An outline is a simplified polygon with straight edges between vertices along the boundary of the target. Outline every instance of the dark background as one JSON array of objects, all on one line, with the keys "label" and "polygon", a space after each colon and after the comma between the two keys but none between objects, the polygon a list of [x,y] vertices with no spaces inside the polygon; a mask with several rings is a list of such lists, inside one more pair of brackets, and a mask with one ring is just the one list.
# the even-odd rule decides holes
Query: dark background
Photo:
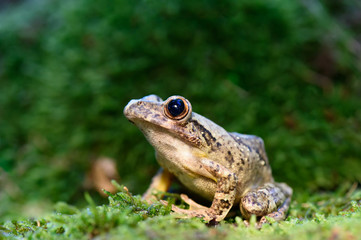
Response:
[{"label": "dark background", "polygon": [[286,182],[295,189],[295,198],[317,191],[332,191],[361,180],[361,114],[360,101],[361,95],[360,68],[361,4],[357,0],[335,1],[226,0],[222,1],[159,0],[141,1],[112,0],[108,1],[81,0],[0,1],[0,218],[16,214],[30,214],[46,209],[58,200],[81,205],[84,191],[90,191],[94,197],[99,194],[85,187],[86,177],[94,161],[103,155],[116,161],[121,183],[126,185],[134,193],[142,193],[158,168],[153,151],[138,129],[126,120],[121,111],[129,100],[153,93],[165,98],[175,94],[182,95],[191,101],[194,111],[214,121],[228,130],[261,136],[265,142],[275,179]]}]

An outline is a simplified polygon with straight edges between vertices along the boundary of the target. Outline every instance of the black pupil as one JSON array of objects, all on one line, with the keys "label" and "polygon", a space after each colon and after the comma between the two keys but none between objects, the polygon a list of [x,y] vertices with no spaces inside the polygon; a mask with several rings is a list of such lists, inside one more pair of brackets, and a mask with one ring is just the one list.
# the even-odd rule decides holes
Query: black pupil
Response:
[{"label": "black pupil", "polygon": [[171,100],[168,105],[168,110],[170,114],[174,117],[176,117],[183,113],[183,112],[185,108],[184,102],[180,99],[173,99],[175,100]]}]

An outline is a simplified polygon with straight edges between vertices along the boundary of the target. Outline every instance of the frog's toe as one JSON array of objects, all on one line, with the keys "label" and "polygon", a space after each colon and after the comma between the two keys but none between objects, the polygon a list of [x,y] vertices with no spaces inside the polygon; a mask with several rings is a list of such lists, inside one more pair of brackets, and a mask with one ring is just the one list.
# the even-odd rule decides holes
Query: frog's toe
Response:
[{"label": "frog's toe", "polygon": [[267,218],[268,216],[268,218],[272,218],[274,222],[275,221],[278,222],[285,219],[286,217],[285,210],[284,212],[282,208],[278,209],[280,210],[271,213],[267,215],[262,217],[259,222],[260,224],[271,223]]},{"label": "frog's toe", "polygon": [[290,198],[287,198],[284,202],[277,210],[277,211],[272,212],[268,214],[267,215],[262,217],[260,221],[261,224],[268,223],[270,223],[269,222],[266,217],[272,218],[273,220],[277,222],[285,219],[286,218],[286,214],[290,204]]},{"label": "frog's toe", "polygon": [[[182,209],[172,204],[172,210],[171,214],[173,215],[177,215],[178,218],[185,218],[189,217],[184,213],[184,211],[188,211],[189,210]],[[160,200],[160,203],[165,206],[169,206],[169,202],[164,200]]]},{"label": "frog's toe", "polygon": [[243,222],[246,227],[249,227],[250,225],[249,220],[244,220]]},{"label": "frog's toe", "polygon": [[167,206],[169,205],[169,202],[164,200],[159,200],[162,205]]},{"label": "frog's toe", "polygon": [[[263,224],[260,222],[255,222],[254,224],[254,228],[259,229],[261,229]],[[247,228],[251,226],[250,221],[248,220],[244,220],[243,222],[244,224]]]},{"label": "frog's toe", "polygon": [[177,218],[184,219],[184,218],[188,218],[193,217],[189,215],[185,212],[188,210],[182,209],[173,205],[172,206],[172,210],[171,215],[173,215]]},{"label": "frog's toe", "polygon": [[182,194],[180,195],[182,200],[189,205],[189,209],[192,210],[202,210],[200,209],[204,210],[208,209],[208,208],[195,202],[186,195],[184,194]]},{"label": "frog's toe", "polygon": [[206,210],[204,209],[194,210],[182,209],[178,207],[173,205],[172,207],[172,211],[177,214],[181,214],[185,217],[187,218],[198,217],[196,218],[201,218],[207,222],[211,221],[212,220],[217,220],[217,215],[211,210],[207,208]]}]

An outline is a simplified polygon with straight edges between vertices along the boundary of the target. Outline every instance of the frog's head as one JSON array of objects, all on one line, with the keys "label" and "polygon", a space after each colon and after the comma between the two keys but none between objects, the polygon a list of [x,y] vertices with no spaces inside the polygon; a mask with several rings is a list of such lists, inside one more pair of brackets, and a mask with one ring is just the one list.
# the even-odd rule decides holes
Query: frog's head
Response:
[{"label": "frog's head", "polygon": [[164,101],[159,97],[155,95],[150,95],[137,100],[131,100],[124,109],[124,114],[130,122],[134,123],[144,134],[150,142],[154,145],[156,140],[159,144],[162,142],[167,141],[171,138],[176,138],[193,143],[195,143],[195,137],[191,130],[188,122],[193,117],[192,108],[190,102],[182,96],[172,96]]},{"label": "frog's head", "polygon": [[150,127],[149,124],[151,124],[168,129],[172,129],[176,125],[181,125],[187,121],[192,115],[192,110],[190,102],[182,96],[171,96],[165,101],[156,95],[150,95],[137,100],[134,99],[130,101],[124,109],[124,114],[129,120],[140,128],[145,127]]}]

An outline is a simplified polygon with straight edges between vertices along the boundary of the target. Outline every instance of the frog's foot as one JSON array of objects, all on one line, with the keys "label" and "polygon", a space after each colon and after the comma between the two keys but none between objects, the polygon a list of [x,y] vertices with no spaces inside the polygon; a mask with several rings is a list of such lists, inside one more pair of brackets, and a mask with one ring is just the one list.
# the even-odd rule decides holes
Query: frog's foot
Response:
[{"label": "frog's foot", "polygon": [[184,214],[189,217],[198,217],[203,219],[206,221],[214,221],[218,222],[224,219],[232,207],[235,199],[237,182],[237,175],[228,169],[221,165],[208,159],[201,159],[201,166],[203,170],[202,174],[213,180],[217,183],[216,192],[213,199],[211,207],[207,208],[203,206],[198,204],[191,200],[185,195],[182,197],[185,202],[189,203],[191,207],[189,210],[181,209],[175,206],[171,206],[174,212]]},{"label": "frog's foot", "polygon": [[[196,203],[192,200],[187,197],[186,195],[182,194],[181,196],[183,200],[187,203],[190,203],[190,209],[183,209],[178,207],[174,205],[172,205],[172,210],[173,214],[177,215],[177,217],[182,218],[189,218],[196,217],[204,219],[206,221],[217,220],[218,215],[217,215],[215,211],[211,209]],[[168,206],[168,202],[164,200],[159,201],[163,204],[163,205]]]},{"label": "frog's foot", "polygon": [[206,207],[195,202],[186,195],[184,194],[182,194],[180,195],[182,200],[189,205],[189,209],[192,210],[205,210],[209,208],[207,207]]},{"label": "frog's foot", "polygon": [[269,223],[269,222],[266,217],[270,217],[274,219],[277,222],[285,219],[286,218],[286,214],[290,204],[290,198],[286,198],[286,199],[279,209],[277,211],[270,213],[265,216],[262,217],[259,223],[261,224],[261,225],[265,223]]},{"label": "frog's foot", "polygon": [[[178,207],[173,205],[172,207],[172,211],[175,213],[183,215],[186,218],[190,218],[194,217],[201,218],[207,222],[212,221],[210,220],[215,220],[217,221],[218,214],[213,210],[209,208],[193,210],[186,209],[182,209]],[[220,221],[219,219],[218,221]]]},{"label": "frog's foot", "polygon": [[249,192],[242,198],[240,210],[241,210],[243,216],[248,220],[251,215],[255,215],[261,218],[259,225],[261,225],[268,222],[266,217],[271,217],[276,221],[280,221],[285,219],[286,213],[289,207],[292,193],[292,189],[285,184],[281,183],[268,183],[261,187]]}]

